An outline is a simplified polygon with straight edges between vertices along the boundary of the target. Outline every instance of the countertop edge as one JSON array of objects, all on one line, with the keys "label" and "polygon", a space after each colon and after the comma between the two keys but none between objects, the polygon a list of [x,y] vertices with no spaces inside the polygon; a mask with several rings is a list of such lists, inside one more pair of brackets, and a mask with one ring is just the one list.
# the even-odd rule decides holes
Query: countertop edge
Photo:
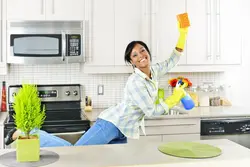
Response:
[{"label": "countertop edge", "polygon": [[[195,109],[191,111],[186,111],[186,114],[172,115],[166,115],[151,117],[152,118],[145,117],[145,120],[155,120],[174,119],[185,119],[198,118],[202,119],[219,118],[250,118],[250,110],[248,113],[248,109],[246,107],[234,106],[236,107],[229,106],[231,107],[224,107],[221,106],[217,107],[198,107]],[[83,112],[84,117],[85,117],[92,122],[95,122],[98,116],[101,112],[105,110],[104,108],[94,108],[93,111],[89,112]]]}]

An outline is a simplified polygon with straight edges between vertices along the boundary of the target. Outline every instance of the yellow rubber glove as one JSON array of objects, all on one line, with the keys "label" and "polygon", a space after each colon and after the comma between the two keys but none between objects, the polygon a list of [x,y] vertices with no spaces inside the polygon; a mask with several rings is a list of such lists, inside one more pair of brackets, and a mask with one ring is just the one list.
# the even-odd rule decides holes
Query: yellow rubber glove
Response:
[{"label": "yellow rubber glove", "polygon": [[180,24],[178,20],[178,29],[180,34],[176,47],[183,50],[185,45],[188,31],[188,27],[184,28],[180,28]]},{"label": "yellow rubber glove", "polygon": [[176,84],[176,87],[175,87],[172,95],[166,98],[164,102],[167,104],[169,109],[170,109],[179,103],[181,100],[186,94],[185,89],[184,91],[185,84],[181,86],[180,86]]}]

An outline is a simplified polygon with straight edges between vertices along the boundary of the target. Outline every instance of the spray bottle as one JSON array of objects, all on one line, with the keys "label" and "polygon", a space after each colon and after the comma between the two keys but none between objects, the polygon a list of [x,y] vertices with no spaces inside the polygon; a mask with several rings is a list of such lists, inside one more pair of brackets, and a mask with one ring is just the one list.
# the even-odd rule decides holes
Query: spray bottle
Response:
[{"label": "spray bottle", "polygon": [[[185,96],[181,99],[181,102],[186,110],[190,110],[191,109],[195,106],[194,102],[191,97],[187,92],[185,92]],[[177,87],[181,85],[183,88],[187,87],[187,83],[183,82],[182,79],[180,79],[177,84],[178,84]]]}]

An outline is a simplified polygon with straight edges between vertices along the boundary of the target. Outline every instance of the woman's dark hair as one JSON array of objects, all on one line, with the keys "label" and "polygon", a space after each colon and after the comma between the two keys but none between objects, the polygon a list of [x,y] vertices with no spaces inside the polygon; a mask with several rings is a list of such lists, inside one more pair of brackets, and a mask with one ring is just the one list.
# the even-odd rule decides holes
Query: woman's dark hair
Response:
[{"label": "woman's dark hair", "polygon": [[124,59],[125,63],[131,64],[130,60],[131,62],[130,56],[133,49],[136,44],[140,44],[141,45],[146,49],[150,56],[150,60],[152,60],[150,51],[149,50],[147,46],[144,42],[140,41],[133,41],[129,43],[126,48],[125,53]]}]

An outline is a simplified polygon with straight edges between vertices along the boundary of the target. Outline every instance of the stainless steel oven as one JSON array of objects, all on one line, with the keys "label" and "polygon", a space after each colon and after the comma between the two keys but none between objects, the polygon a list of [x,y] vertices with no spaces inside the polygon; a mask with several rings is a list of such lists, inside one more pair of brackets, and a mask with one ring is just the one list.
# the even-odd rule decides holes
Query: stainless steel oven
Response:
[{"label": "stainless steel oven", "polygon": [[[73,144],[90,128],[90,121],[85,118],[82,113],[81,104],[81,98],[83,94],[81,90],[83,89],[81,84],[57,84],[55,85],[37,85],[38,95],[41,100],[42,105],[45,105],[46,111],[46,118],[43,124],[41,129],[47,132],[55,135],[65,139]],[[14,119],[13,116],[15,113],[13,106],[14,101],[14,97],[21,87],[21,85],[10,85],[8,88],[8,117],[4,124],[4,137],[6,136],[9,130],[15,127]]]},{"label": "stainless steel oven", "polygon": [[73,22],[31,22],[14,22],[8,24],[7,33],[8,33],[7,38],[8,43],[7,56],[7,62],[17,64],[51,64],[74,63],[79,63],[84,62],[85,45],[84,22],[77,21]]}]

